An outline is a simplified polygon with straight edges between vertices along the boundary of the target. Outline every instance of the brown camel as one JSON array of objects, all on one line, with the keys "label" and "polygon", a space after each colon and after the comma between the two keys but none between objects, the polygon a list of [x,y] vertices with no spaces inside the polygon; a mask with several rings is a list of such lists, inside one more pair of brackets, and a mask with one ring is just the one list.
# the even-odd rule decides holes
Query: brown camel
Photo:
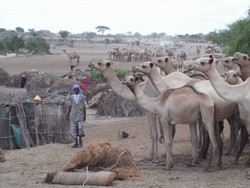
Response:
[{"label": "brown camel", "polygon": [[[249,91],[250,83],[250,78],[249,78],[242,83],[237,85],[230,85],[224,81],[224,80],[219,74],[214,64],[214,59],[212,58],[201,58],[194,61],[189,65],[189,69],[194,69],[200,71],[201,71],[207,75],[212,85],[216,91],[220,96],[226,100],[234,102],[239,104],[243,107],[244,111],[243,115],[240,111],[240,117],[245,123],[245,124],[248,134],[250,134],[250,95]],[[241,147],[238,153],[234,162],[237,163],[240,156],[244,148],[244,144],[243,147],[241,144],[242,148]],[[250,155],[249,158],[245,165],[249,166],[250,164]]]},{"label": "brown camel", "polygon": [[65,49],[63,51],[68,57],[70,61],[71,66],[72,64],[72,60],[75,59],[77,60],[76,66],[78,66],[80,63],[80,56],[75,52],[68,53]]},{"label": "brown camel", "polygon": [[145,110],[150,111],[159,115],[163,130],[165,143],[166,155],[166,159],[165,168],[168,170],[172,168],[173,166],[172,148],[173,142],[173,130],[176,124],[190,124],[191,133],[191,138],[193,146],[193,163],[197,162],[196,161],[196,134],[192,134],[196,131],[195,124],[197,119],[201,118],[205,126],[204,126],[208,132],[213,146],[213,152],[206,168],[207,171],[211,163],[212,157],[219,148],[219,154],[218,167],[221,167],[222,146],[222,142],[217,130],[214,130],[219,127],[215,125],[217,121],[216,120],[215,115],[214,102],[210,98],[203,94],[197,92],[191,87],[184,87],[177,89],[170,89],[161,94],[159,97],[153,98],[148,97],[141,89],[140,84],[140,79],[132,75],[124,78],[123,83],[127,85],[134,94],[138,102]]},{"label": "brown camel", "polygon": [[246,54],[238,52],[236,52],[233,57],[233,60],[231,60],[235,63],[237,63],[240,68],[241,73],[244,81],[245,80],[249,77],[250,77],[250,57]]}]

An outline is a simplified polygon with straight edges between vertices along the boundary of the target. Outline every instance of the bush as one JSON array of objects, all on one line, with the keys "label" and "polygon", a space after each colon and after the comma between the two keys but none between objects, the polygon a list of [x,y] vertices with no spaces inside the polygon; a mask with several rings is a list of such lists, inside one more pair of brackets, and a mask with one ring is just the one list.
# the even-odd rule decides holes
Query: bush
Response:
[{"label": "bush", "polygon": [[44,38],[38,37],[31,37],[29,38],[28,38],[26,42],[25,47],[26,48],[31,52],[33,51],[34,54],[50,54],[50,46],[46,41]]},{"label": "bush", "polygon": [[91,78],[94,79],[98,79],[102,77],[103,77],[101,73],[98,71],[94,69],[90,71]]},{"label": "bush", "polygon": [[117,76],[119,77],[120,76],[124,76],[129,74],[132,72],[130,70],[116,69],[115,71]]}]

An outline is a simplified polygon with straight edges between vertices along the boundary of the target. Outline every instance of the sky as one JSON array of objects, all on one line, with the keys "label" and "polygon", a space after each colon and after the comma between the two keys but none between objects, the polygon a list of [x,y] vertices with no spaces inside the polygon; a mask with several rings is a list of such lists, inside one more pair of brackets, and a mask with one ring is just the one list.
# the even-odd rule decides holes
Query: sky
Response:
[{"label": "sky", "polygon": [[131,32],[133,34],[137,32],[143,35],[154,33],[165,33],[172,36],[176,35],[195,34],[201,33],[206,34],[212,31],[226,29],[228,25],[238,20],[247,16],[247,10],[250,9],[250,0],[0,0],[0,28],[11,29],[15,30],[16,27],[22,27],[26,32],[30,29],[35,29],[35,31],[44,30],[48,30],[57,34],[61,30],[65,30],[75,34],[86,32],[97,32],[96,26],[106,26],[111,28],[103,34],[114,34]]}]

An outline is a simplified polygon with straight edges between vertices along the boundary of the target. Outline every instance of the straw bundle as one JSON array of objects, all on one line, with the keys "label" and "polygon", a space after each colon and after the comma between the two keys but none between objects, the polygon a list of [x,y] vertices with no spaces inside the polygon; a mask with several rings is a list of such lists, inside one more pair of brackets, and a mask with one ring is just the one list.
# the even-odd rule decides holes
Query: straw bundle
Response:
[{"label": "straw bundle", "polygon": [[110,186],[115,178],[116,176],[116,174],[112,172],[105,171],[101,171],[97,172],[60,172],[48,174],[44,182],[56,184],[71,185],[87,185],[106,186]]}]

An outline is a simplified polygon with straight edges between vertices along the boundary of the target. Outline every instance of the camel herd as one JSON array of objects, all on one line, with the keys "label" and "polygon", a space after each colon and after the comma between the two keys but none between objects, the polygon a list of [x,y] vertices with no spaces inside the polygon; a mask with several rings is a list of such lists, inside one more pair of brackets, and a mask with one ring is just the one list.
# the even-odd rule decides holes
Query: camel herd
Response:
[{"label": "camel herd", "polygon": [[[166,153],[166,159],[165,168],[170,170],[173,166],[172,147],[176,124],[189,124],[191,138],[193,159],[189,166],[195,166],[197,160],[206,158],[210,141],[213,149],[207,165],[206,170],[210,167],[211,161],[215,153],[218,152],[218,160],[217,167],[221,169],[222,161],[222,156],[223,142],[220,135],[223,129],[223,121],[227,119],[230,126],[230,146],[227,153],[230,153],[232,149],[237,155],[233,162],[237,164],[240,156],[246,146],[250,132],[250,96],[249,92],[250,80],[250,58],[245,54],[237,52],[234,56],[222,59],[215,59],[212,55],[207,57],[201,57],[193,61],[185,62],[188,70],[197,72],[205,76],[201,78],[193,78],[189,75],[177,71],[172,62],[172,57],[166,56],[143,62],[138,67],[132,67],[133,75],[126,76],[122,82],[117,77],[113,68],[111,60],[100,60],[96,59],[91,61],[88,66],[101,72],[113,90],[119,95],[124,98],[136,101],[145,111],[148,118],[152,145],[150,155],[153,163],[158,163],[158,140],[164,140]],[[197,149],[198,144],[197,125],[200,129],[199,141],[202,145],[199,155]],[[227,67],[228,71],[222,76],[221,67]],[[158,66],[166,75],[163,77],[157,69]],[[157,122],[159,122],[160,134],[160,138],[158,134],[158,127]],[[250,156],[246,164],[250,166]]]}]

